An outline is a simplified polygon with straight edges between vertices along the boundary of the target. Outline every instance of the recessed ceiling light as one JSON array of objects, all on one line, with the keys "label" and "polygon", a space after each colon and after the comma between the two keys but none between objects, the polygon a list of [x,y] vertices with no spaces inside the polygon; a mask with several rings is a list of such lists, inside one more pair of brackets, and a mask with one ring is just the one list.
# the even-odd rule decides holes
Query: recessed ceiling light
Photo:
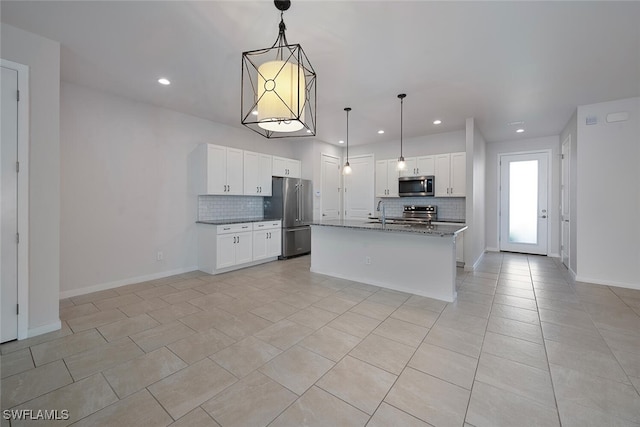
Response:
[{"label": "recessed ceiling light", "polygon": [[438,125],[442,123],[442,121],[438,119],[436,120],[434,120],[433,123],[434,125]]},{"label": "recessed ceiling light", "polygon": [[376,133],[380,134],[384,134],[385,131],[383,130],[378,130],[378,132]]},{"label": "recessed ceiling light", "polygon": [[158,83],[162,84],[163,85],[170,85],[170,81],[168,79],[164,78],[160,78],[159,80],[158,78]]},{"label": "recessed ceiling light", "polygon": [[506,124],[510,126],[523,125],[524,123],[524,121],[513,121]]},{"label": "recessed ceiling light", "polygon": [[518,133],[523,133],[524,131],[524,129],[522,128],[520,128],[515,131]]},{"label": "recessed ceiling light", "polygon": [[344,140],[339,140],[340,145],[341,144],[344,144]]}]

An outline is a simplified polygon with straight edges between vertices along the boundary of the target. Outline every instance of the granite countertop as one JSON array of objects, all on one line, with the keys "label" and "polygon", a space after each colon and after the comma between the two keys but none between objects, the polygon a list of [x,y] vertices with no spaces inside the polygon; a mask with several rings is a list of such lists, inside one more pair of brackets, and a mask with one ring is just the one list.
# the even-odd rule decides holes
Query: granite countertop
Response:
[{"label": "granite countertop", "polygon": [[279,218],[272,219],[266,218],[242,218],[240,219],[231,219],[213,220],[209,220],[197,221],[195,222],[201,224],[218,225],[235,224],[244,223],[248,223],[268,221],[276,221],[281,219]]},{"label": "granite countertop", "polygon": [[[444,223],[461,224],[465,224],[466,222],[465,220],[457,219],[449,219],[445,218],[443,219],[438,219],[431,222],[436,223]],[[407,218],[401,217],[397,217],[387,216],[386,219],[388,221],[407,221]],[[380,218],[379,217],[369,216],[368,218],[371,220],[378,220],[379,222]]]},{"label": "granite countertop", "polygon": [[347,228],[377,231],[415,233],[444,237],[445,236],[453,236],[467,229],[466,225],[455,224],[447,225],[406,224],[400,224],[388,223],[384,225],[377,221],[359,220],[322,220],[310,222],[310,225],[317,226],[343,227]]}]

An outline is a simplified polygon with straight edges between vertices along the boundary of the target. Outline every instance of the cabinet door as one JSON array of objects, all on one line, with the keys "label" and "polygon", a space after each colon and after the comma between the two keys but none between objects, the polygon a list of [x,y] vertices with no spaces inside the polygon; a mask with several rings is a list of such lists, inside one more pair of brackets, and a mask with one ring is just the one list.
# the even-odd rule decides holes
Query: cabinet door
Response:
[{"label": "cabinet door", "polygon": [[455,197],[462,197],[466,196],[466,152],[460,152],[458,153],[451,153],[450,174],[450,196]]},{"label": "cabinet door", "polygon": [[251,262],[253,258],[253,243],[252,232],[247,232],[245,233],[241,233],[235,234],[236,238],[235,249],[235,264],[241,264]]},{"label": "cabinet door", "polygon": [[387,184],[388,192],[387,197],[398,197],[399,183],[398,185],[399,172],[397,169],[397,162],[395,159],[387,160]]},{"label": "cabinet door", "polygon": [[253,260],[258,260],[263,259],[268,257],[268,243],[269,230],[260,230],[253,232]]},{"label": "cabinet door", "polygon": [[434,181],[435,189],[435,197],[448,197],[450,192],[450,154],[435,155],[435,166],[434,170],[435,182]]},{"label": "cabinet door", "polygon": [[281,157],[273,156],[272,161],[272,175],[275,176],[285,177],[286,176],[285,172],[287,168],[287,159]]},{"label": "cabinet door", "polygon": [[281,246],[281,228],[272,229],[268,230],[268,239],[266,239],[267,245],[267,257],[273,257],[282,255]]},{"label": "cabinet door", "polygon": [[298,178],[302,177],[301,176],[301,162],[297,160],[290,159],[287,163],[287,177]]},{"label": "cabinet door", "polygon": [[380,160],[376,161],[375,170],[375,197],[387,197],[387,186],[388,182],[387,177],[387,160]]},{"label": "cabinet door", "polygon": [[260,163],[261,155],[258,153],[244,151],[243,162],[243,195],[259,195],[260,181]]},{"label": "cabinet door", "polygon": [[401,171],[399,171],[399,176],[406,177],[412,176],[416,176],[418,175],[417,170],[417,158],[413,157],[411,158],[406,158],[405,161],[405,169]]},{"label": "cabinet door", "polygon": [[243,150],[227,147],[226,166],[227,190],[226,194],[231,195],[242,195],[244,190],[243,185]]},{"label": "cabinet door", "polygon": [[207,194],[227,194],[226,188],[226,147],[219,146],[208,144],[207,149]]},{"label": "cabinet door", "polygon": [[418,176],[425,176],[434,175],[435,171],[435,156],[422,156],[417,158],[416,167]]},{"label": "cabinet door", "polygon": [[258,178],[259,196],[272,196],[272,156],[264,154],[259,154],[259,171]]},{"label": "cabinet door", "polygon": [[235,233],[231,233],[217,236],[216,249],[216,268],[219,269],[232,266],[235,264],[235,247],[236,237]]}]

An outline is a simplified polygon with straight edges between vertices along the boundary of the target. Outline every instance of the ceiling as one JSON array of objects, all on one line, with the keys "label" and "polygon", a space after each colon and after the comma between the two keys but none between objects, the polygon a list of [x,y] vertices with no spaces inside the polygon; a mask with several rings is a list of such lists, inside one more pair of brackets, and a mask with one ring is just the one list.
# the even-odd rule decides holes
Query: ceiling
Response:
[{"label": "ceiling", "polygon": [[[527,2],[329,1],[293,0],[291,7],[284,15],[289,43],[300,43],[317,73],[318,139],[334,144],[345,137],[345,106],[351,106],[349,144],[370,143],[400,139],[400,107],[397,93],[404,93],[404,138],[462,129],[466,118],[473,116],[486,141],[506,141],[559,134],[577,106],[640,95],[640,2]],[[240,128],[241,52],[271,46],[276,39],[279,14],[272,1],[1,1],[1,21],[61,42],[61,79]],[[173,83],[167,87],[157,84],[158,77],[167,77]],[[516,127],[524,127],[525,133],[515,134]],[[444,121],[440,126],[433,125],[434,118]]]}]

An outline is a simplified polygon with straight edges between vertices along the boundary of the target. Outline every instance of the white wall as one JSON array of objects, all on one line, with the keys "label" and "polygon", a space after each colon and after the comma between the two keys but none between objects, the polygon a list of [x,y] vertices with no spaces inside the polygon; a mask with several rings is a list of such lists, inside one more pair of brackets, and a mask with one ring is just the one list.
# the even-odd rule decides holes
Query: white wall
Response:
[{"label": "white wall", "polygon": [[559,257],[559,243],[560,239],[559,228],[560,222],[559,218],[560,212],[560,156],[561,152],[559,136],[526,139],[503,142],[487,142],[486,161],[486,237],[486,245],[488,250],[499,250],[498,240],[499,224],[499,165],[498,161],[499,154],[550,149],[551,153],[551,162],[549,166],[551,174],[551,190],[549,194],[549,224],[550,235],[548,243],[548,255]]},{"label": "white wall", "polygon": [[29,92],[30,90],[29,141],[29,208],[29,335],[46,332],[59,327],[59,316],[58,295],[59,291],[60,229],[60,131],[59,126],[60,104],[60,44],[56,42],[2,23],[1,28],[1,42],[0,53],[3,59],[13,61],[30,67]]},{"label": "white wall", "polygon": [[[461,152],[466,150],[466,130],[460,130],[411,138],[403,139],[403,153],[404,157],[413,157],[421,155],[426,155],[447,153],[454,152]],[[400,142],[397,140],[370,144],[350,146],[350,155],[374,154],[376,160],[380,160],[398,158],[400,154]]]},{"label": "white wall", "polygon": [[[578,107],[577,118],[578,153],[577,158],[577,246],[578,252],[576,280],[640,289],[640,202],[640,97],[614,101],[588,105]],[[627,111],[630,117],[626,122],[606,123],[607,114]],[[586,125],[587,117],[597,119],[597,125]]]},{"label": "white wall", "polygon": [[467,155],[466,188],[466,223],[469,228],[464,233],[464,260],[466,269],[472,269],[481,258],[485,250],[486,243],[485,239],[485,228],[486,166],[486,141],[478,129],[473,118],[467,118],[466,123],[466,149]]},{"label": "white wall", "polygon": [[578,153],[577,122],[577,110],[576,110],[563,130],[560,135],[560,145],[564,142],[567,137],[571,137],[569,167],[570,170],[569,185],[570,198],[569,203],[569,209],[570,213],[569,218],[570,235],[569,260],[569,268],[574,276],[577,268],[577,258],[578,254],[577,241],[577,157]]},{"label": "white wall", "polygon": [[[248,130],[238,129],[68,83],[63,83],[61,101],[62,201],[60,274],[62,297],[84,293],[155,277],[159,277],[196,268],[195,222],[197,218],[197,198],[189,183],[188,158],[199,143],[211,143],[297,159],[293,149],[295,142],[286,139],[268,140]],[[163,251],[164,261],[156,261],[157,251]],[[310,166],[303,161],[303,170]]]}]

